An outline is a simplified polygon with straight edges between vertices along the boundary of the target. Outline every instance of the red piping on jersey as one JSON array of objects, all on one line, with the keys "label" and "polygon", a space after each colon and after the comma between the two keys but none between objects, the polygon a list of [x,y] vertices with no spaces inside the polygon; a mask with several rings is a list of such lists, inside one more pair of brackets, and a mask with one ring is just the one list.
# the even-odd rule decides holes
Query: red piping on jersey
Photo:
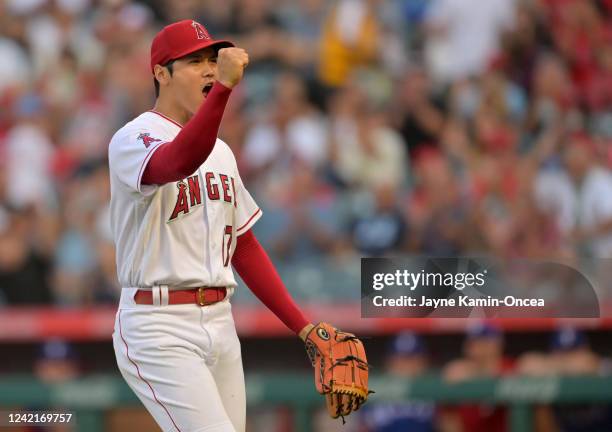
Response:
[{"label": "red piping on jersey", "polygon": [[[232,90],[217,81],[213,85],[208,95],[195,114],[181,129],[173,140],[160,145],[146,165],[140,182],[147,185],[163,184],[181,180],[195,172],[206,160],[213,150],[217,139],[217,135],[226,105]],[[173,120],[157,112],[152,112],[175,124]]]},{"label": "red piping on jersey", "polygon": [[174,426],[178,432],[180,432],[180,430],[176,424],[169,411],[168,410],[157,397],[150,383],[142,377],[138,366],[135,361],[130,358],[128,345],[122,334],[121,315],[122,311],[120,309],[118,318],[119,322],[119,326],[120,336],[126,348],[126,354],[129,361],[136,367],[137,373],[141,380],[147,384],[151,391],[155,400],[165,410]]},{"label": "red piping on jersey", "polygon": [[156,114],[160,116],[177,126],[182,129],[183,126],[174,120],[167,116],[157,111],[153,110],[151,110],[147,111]]},{"label": "red piping on jersey", "polygon": [[238,233],[243,229],[248,226],[251,221],[261,212],[261,209],[259,207],[256,212],[248,219],[246,223],[244,223],[241,227],[237,228],[236,232]]},{"label": "red piping on jersey", "polygon": [[252,231],[248,230],[245,234],[238,237],[236,248],[231,263],[248,287],[265,306],[269,309],[290,329],[297,334],[307,325],[308,321],[290,295],[267,254],[256,238]]}]

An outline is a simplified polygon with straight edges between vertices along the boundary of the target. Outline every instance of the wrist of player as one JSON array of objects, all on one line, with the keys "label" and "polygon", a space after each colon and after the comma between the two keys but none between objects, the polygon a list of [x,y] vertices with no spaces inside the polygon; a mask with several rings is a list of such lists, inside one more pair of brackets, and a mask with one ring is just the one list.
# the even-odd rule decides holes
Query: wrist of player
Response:
[{"label": "wrist of player", "polygon": [[223,73],[218,75],[217,82],[218,82],[229,89],[231,89],[238,85],[241,81],[243,77],[244,69],[240,71],[234,71],[227,73]]},{"label": "wrist of player", "polygon": [[237,83],[234,83],[229,80],[226,80],[219,78],[216,83],[230,90],[234,88]]},{"label": "wrist of player", "polygon": [[308,323],[299,333],[299,338],[300,336],[301,340],[305,342],[308,334],[314,327],[314,324],[310,323]]}]

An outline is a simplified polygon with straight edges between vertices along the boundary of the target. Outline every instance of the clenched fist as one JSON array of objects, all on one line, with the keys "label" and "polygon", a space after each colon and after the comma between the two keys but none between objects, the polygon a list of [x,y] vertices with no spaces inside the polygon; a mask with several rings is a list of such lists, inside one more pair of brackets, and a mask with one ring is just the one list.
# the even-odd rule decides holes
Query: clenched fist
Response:
[{"label": "clenched fist", "polygon": [[225,86],[229,88],[232,88],[238,84],[242,79],[245,67],[248,65],[249,57],[246,51],[242,48],[231,47],[219,49],[217,61],[218,81]]}]

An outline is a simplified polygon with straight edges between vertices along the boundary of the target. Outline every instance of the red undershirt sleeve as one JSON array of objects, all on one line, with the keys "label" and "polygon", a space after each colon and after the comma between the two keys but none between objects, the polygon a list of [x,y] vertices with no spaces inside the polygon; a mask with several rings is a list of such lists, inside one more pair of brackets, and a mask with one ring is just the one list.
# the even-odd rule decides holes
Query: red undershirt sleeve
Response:
[{"label": "red undershirt sleeve", "polygon": [[219,83],[215,82],[207,97],[196,113],[184,126],[174,140],[161,144],[151,157],[146,167],[141,180],[141,184],[162,184],[180,180],[192,174],[207,159],[214,147],[224,110],[232,90]]},{"label": "red undershirt sleeve", "polygon": [[232,264],[240,276],[250,289],[264,305],[268,307],[283,323],[297,335],[309,322],[291,297],[267,254],[254,235],[250,230],[237,238],[237,245],[232,260]]}]

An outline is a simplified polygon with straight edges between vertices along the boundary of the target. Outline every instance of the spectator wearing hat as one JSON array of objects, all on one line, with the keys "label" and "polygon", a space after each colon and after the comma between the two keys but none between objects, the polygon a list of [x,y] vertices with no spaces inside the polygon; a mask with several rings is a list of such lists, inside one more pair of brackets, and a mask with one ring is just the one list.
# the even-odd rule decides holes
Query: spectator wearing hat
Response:
[{"label": "spectator wearing hat", "polygon": [[590,348],[586,335],[581,331],[571,327],[565,327],[556,331],[551,338],[551,352],[549,355],[551,362],[551,369],[560,374],[574,375],[578,374],[593,374],[598,373],[601,361],[600,357]]},{"label": "spectator wearing hat", "polygon": [[[554,370],[556,374],[565,375],[597,375],[603,373],[606,368],[603,359],[591,349],[585,334],[576,328],[560,328],[551,338],[550,369]],[[585,404],[581,405],[553,405],[552,411],[558,430],[562,432],[576,432],[607,431],[612,430],[612,407],[608,404]]]},{"label": "spectator wearing hat", "polygon": [[59,339],[51,339],[46,341],[40,346],[39,351],[34,367],[35,375],[41,380],[48,383],[57,383],[71,380],[77,378],[79,374],[79,366],[78,357],[76,352],[69,342]]},{"label": "spectator wearing hat", "polygon": [[503,335],[499,328],[490,324],[484,323],[480,323],[468,328],[465,341],[463,346],[464,356],[457,360],[450,362],[444,369],[444,376],[449,382],[454,382],[477,377],[498,376],[508,372],[512,369],[513,363],[509,360],[503,357],[503,350],[504,346]]},{"label": "spectator wearing hat", "polygon": [[[605,360],[592,350],[584,333],[572,327],[562,327],[554,332],[550,339],[550,346],[549,353],[530,352],[523,355],[518,361],[517,369],[521,374],[531,376],[555,376],[602,375],[608,373],[609,366]],[[610,405],[594,404],[578,405],[537,406],[535,412],[535,423],[539,430],[545,431],[578,432],[603,431],[612,430],[612,411]]]},{"label": "spectator wearing hat", "polygon": [[548,353],[536,352],[529,352],[522,355],[517,362],[517,371],[522,374],[533,376],[556,375],[579,375],[605,373],[606,365],[602,358],[592,350],[584,333],[572,327],[562,327],[554,332],[550,339],[550,348]]},{"label": "spectator wearing hat", "polygon": [[[503,335],[500,329],[487,323],[480,323],[468,328],[466,337],[463,347],[464,356],[451,362],[443,369],[443,376],[450,384],[473,379],[501,377],[512,372],[514,365],[513,361],[503,355],[504,343]],[[466,404],[444,410],[444,424],[453,430],[465,432],[503,432],[507,430],[507,410],[500,406],[483,403],[479,404]]]},{"label": "spectator wearing hat", "polygon": [[[361,409],[363,421],[359,432],[434,432],[435,428],[435,417],[436,409],[433,403],[425,401],[405,401],[394,403],[371,404]],[[389,345],[388,356],[386,363],[386,370],[388,374],[399,380],[410,380],[427,374],[429,367],[428,353],[420,336],[410,331],[404,331],[395,337]]]},{"label": "spectator wearing hat", "polygon": [[[73,346],[67,341],[60,339],[50,339],[45,341],[39,346],[33,369],[35,377],[52,388],[56,385],[61,385],[79,378],[80,374],[80,369],[79,358]],[[74,419],[67,424],[59,423],[44,425],[31,425],[24,429],[19,429],[29,432],[64,432],[76,430],[74,426]],[[54,412],[70,413],[72,409],[68,406],[59,406],[53,406]],[[35,405],[35,406],[24,407],[26,411],[37,411],[49,409],[49,407]]]}]

